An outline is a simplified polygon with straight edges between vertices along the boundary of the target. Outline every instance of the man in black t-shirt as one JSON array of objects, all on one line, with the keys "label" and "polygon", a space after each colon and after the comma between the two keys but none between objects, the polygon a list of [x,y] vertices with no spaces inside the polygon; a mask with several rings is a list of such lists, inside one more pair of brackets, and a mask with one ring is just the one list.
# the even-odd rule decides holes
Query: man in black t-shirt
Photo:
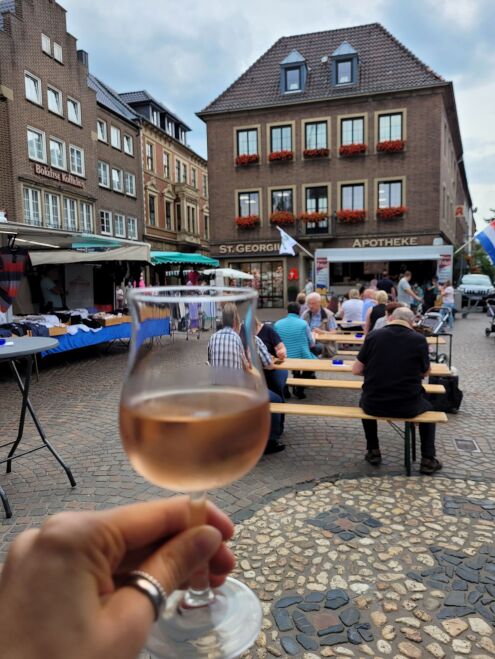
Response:
[{"label": "man in black t-shirt", "polygon": [[[400,308],[393,312],[392,319],[386,327],[371,332],[367,337],[353,366],[353,375],[365,375],[360,405],[366,413],[375,416],[410,418],[432,409],[432,405],[424,396],[422,379],[430,373],[428,346],[425,337],[413,330],[414,314],[410,309]],[[421,473],[430,475],[439,470],[442,466],[435,456],[435,424],[420,424],[421,449],[422,457],[420,469]],[[381,463],[381,456],[377,431],[377,422],[373,420],[362,420],[367,443],[366,460],[375,466]]]},{"label": "man in black t-shirt", "polygon": [[377,282],[377,290],[383,290],[390,296],[395,299],[396,295],[395,286],[394,282],[389,278],[388,271],[384,270],[381,277]]}]

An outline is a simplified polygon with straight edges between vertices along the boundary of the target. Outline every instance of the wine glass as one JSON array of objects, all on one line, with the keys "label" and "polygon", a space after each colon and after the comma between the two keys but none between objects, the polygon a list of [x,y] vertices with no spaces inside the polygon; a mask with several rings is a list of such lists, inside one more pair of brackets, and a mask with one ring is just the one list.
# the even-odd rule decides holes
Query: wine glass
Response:
[{"label": "wine glass", "polygon": [[[191,493],[191,525],[204,524],[206,517],[206,490],[225,486],[249,472],[260,458],[266,445],[270,425],[269,398],[255,344],[255,313],[257,292],[249,288],[236,288],[179,286],[134,289],[129,300],[133,324],[128,369],[123,388],[120,407],[120,430],[124,448],[135,470],[150,482],[173,491]],[[168,594],[166,609],[153,628],[146,646],[155,658],[207,657],[211,659],[224,659],[237,657],[252,645],[260,631],[262,614],[260,603],[252,591],[239,581],[229,577],[221,588],[210,589],[206,565],[189,589]],[[198,305],[201,312],[223,323],[222,331],[203,343],[204,352],[198,360],[195,342],[192,346],[181,333],[171,339],[155,338],[193,310],[197,319]],[[245,329],[242,342],[239,335],[241,323]]]}]

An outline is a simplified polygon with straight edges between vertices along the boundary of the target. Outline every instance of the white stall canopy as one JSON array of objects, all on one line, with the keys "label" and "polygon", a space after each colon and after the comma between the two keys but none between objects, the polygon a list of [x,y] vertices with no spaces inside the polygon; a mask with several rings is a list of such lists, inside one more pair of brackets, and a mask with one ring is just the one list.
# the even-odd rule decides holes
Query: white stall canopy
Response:
[{"label": "white stall canopy", "polygon": [[254,279],[254,276],[248,273],[238,270],[231,268],[219,268],[215,269],[204,270],[204,274],[211,275],[215,275],[219,276],[223,278],[231,279],[252,280]]},{"label": "white stall canopy", "polygon": [[452,255],[453,251],[453,245],[426,245],[422,246],[388,247],[345,248],[325,249],[316,250],[315,258],[325,258],[332,263],[346,262],[401,261],[406,261],[439,260],[448,254]]}]

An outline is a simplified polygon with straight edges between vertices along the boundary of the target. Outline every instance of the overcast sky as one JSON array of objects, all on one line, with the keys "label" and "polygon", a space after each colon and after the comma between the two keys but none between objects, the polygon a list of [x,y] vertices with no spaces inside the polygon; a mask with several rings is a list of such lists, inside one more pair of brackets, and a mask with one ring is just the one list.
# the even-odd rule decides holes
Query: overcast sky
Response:
[{"label": "overcast sky", "polygon": [[189,137],[190,146],[206,157],[206,133],[204,124],[194,115],[220,93],[281,36],[375,22],[380,22],[421,59],[446,79],[454,82],[468,178],[474,206],[478,207],[478,225],[491,214],[488,208],[495,208],[495,49],[493,45],[493,29],[495,25],[495,0],[249,0],[179,0],[58,0],[68,11],[68,29],[78,40],[78,46],[89,52],[91,71],[119,92],[145,89],[182,118],[193,130]]}]

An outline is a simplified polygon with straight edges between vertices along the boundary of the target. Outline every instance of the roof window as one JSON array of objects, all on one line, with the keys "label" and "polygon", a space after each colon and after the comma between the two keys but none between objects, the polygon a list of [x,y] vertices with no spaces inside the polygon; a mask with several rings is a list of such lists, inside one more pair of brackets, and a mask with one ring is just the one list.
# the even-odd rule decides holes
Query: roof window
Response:
[{"label": "roof window", "polygon": [[282,94],[296,93],[304,91],[307,77],[307,67],[305,59],[297,50],[293,50],[280,64],[280,88]]},{"label": "roof window", "polygon": [[331,78],[332,86],[357,85],[359,72],[359,61],[357,52],[346,40],[332,53],[331,60]]}]

